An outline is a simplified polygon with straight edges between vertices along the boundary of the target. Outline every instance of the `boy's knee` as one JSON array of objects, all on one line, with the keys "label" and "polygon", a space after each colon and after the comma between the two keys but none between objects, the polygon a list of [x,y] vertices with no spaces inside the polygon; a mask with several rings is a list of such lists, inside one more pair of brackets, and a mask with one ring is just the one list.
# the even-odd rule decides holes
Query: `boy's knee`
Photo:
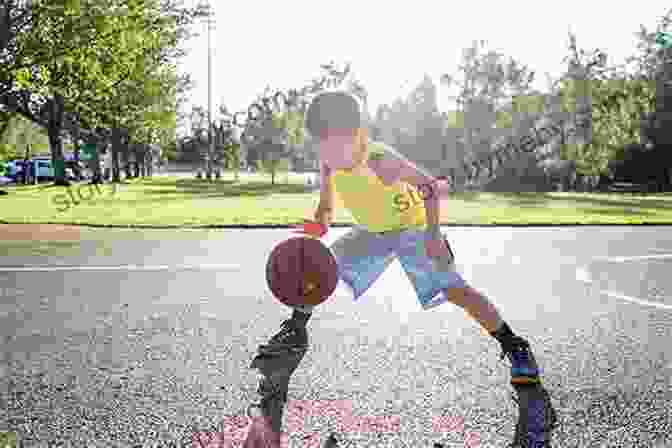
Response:
[{"label": "boy's knee", "polygon": [[479,296],[478,292],[468,286],[463,287],[446,289],[444,293],[448,301],[454,304],[459,306],[463,306],[467,304],[472,299]]}]

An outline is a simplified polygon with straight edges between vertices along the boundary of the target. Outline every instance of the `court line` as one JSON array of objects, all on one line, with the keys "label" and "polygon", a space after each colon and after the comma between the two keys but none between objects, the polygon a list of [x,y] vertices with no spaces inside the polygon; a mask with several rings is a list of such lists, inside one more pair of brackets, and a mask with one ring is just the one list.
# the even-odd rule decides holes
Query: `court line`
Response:
[{"label": "court line", "polygon": [[187,270],[230,270],[232,271],[241,270],[241,265],[225,264],[200,264],[198,265],[130,265],[106,266],[22,266],[14,267],[6,266],[0,267],[0,272],[50,272],[73,271],[164,271]]},{"label": "court line", "polygon": [[617,257],[594,257],[594,260],[604,261],[619,262],[632,261],[652,259],[665,259],[672,258],[672,254],[666,253],[668,254],[656,254],[639,256]]},{"label": "court line", "polygon": [[[600,290],[599,293],[610,297],[645,306],[650,306],[662,309],[672,310],[672,305],[663,304],[625,295],[617,292],[605,290]],[[593,283],[589,270],[585,267],[581,267],[576,270],[576,279],[581,282],[588,283]]]}]

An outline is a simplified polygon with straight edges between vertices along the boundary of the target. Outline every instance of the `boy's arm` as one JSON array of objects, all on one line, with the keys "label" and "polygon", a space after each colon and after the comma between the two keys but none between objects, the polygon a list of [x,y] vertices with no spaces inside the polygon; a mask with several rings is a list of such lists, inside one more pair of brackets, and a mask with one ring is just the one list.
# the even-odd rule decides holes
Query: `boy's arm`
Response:
[{"label": "boy's arm", "polygon": [[331,172],[330,168],[326,166],[323,162],[320,162],[320,201],[318,206],[318,210],[333,210],[334,204],[334,193],[332,184],[331,179]]}]

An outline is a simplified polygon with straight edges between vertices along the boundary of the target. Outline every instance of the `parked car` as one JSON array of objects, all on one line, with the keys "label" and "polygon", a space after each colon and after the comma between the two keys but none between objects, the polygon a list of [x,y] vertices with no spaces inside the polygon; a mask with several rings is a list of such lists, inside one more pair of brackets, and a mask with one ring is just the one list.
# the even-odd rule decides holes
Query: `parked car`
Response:
[{"label": "parked car", "polygon": [[52,163],[51,158],[41,158],[35,158],[31,161],[34,165],[34,172],[38,182],[42,179],[53,180],[55,175],[54,168]]},{"label": "parked car", "polygon": [[7,171],[6,176],[10,178],[15,182],[19,183],[23,181],[25,175],[24,168],[24,163],[23,159],[17,159],[10,161],[7,165]]}]

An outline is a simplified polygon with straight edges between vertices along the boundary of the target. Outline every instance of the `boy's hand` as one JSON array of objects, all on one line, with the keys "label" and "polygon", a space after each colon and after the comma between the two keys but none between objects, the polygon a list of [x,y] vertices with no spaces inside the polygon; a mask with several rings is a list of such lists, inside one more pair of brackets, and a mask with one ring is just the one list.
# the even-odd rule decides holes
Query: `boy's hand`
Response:
[{"label": "boy's hand", "polygon": [[441,238],[433,238],[426,241],[426,251],[428,256],[432,258],[439,258],[444,257],[449,255],[449,252],[444,242]]},{"label": "boy's hand", "polygon": [[328,232],[329,228],[328,224],[330,220],[322,217],[321,221],[313,221],[306,219],[303,220],[303,224],[294,227],[295,229],[295,233],[298,233],[310,235],[314,237],[321,238]]},{"label": "boy's hand", "polygon": [[441,236],[436,237],[432,237],[426,241],[426,252],[428,257],[435,258],[439,258],[448,257],[454,261],[454,255],[452,251],[449,246],[449,243]]},{"label": "boy's hand", "polygon": [[328,227],[320,223],[304,219],[304,223],[299,226],[295,226],[295,233],[298,233],[310,235],[314,237],[320,238],[324,236],[328,231]]},{"label": "boy's hand", "polygon": [[331,223],[332,219],[332,210],[326,207],[318,206],[318,207],[314,215],[315,221],[327,227],[329,227]]}]

